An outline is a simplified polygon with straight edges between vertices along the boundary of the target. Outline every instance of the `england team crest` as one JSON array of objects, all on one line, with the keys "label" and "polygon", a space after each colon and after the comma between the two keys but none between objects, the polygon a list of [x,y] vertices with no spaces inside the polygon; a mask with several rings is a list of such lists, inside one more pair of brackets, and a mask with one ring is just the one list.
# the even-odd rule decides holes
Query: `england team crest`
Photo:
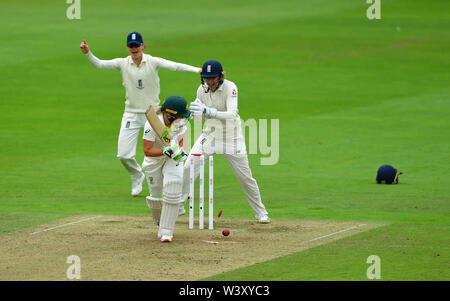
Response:
[{"label": "england team crest", "polygon": [[142,79],[139,79],[137,85],[137,87],[135,88],[141,89],[145,88],[143,87],[143,83]]}]

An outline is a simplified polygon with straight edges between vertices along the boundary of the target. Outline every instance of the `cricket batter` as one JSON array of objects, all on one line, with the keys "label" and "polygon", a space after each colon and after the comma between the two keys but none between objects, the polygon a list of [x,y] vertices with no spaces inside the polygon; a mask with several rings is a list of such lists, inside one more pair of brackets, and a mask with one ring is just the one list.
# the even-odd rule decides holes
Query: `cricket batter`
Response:
[{"label": "cricket batter", "polygon": [[183,169],[183,162],[188,155],[182,149],[185,140],[186,120],[190,115],[186,100],[180,96],[175,95],[167,98],[157,112],[159,118],[168,129],[171,136],[173,137],[172,142],[169,146],[164,147],[161,140],[147,120],[145,124],[143,139],[143,145],[145,157],[142,167],[148,179],[151,192],[150,196],[146,198],[148,206],[152,212],[153,222],[159,226],[158,236],[162,242],[171,242],[173,238],[173,234],[179,210],[180,204],[185,203],[182,199]]},{"label": "cricket batter", "polygon": [[[190,110],[194,116],[194,122],[197,116],[201,116],[206,119],[204,130],[192,148],[190,154],[185,163],[184,169],[183,200],[186,201],[189,193],[189,174],[191,158],[192,154],[203,154],[204,158],[209,158],[209,156],[218,153],[222,153],[226,158],[244,190],[245,194],[258,222],[263,223],[269,223],[270,221],[267,211],[261,200],[260,192],[256,181],[252,176],[247,155],[245,141],[242,132],[240,117],[238,114],[238,93],[237,86],[231,81],[224,79],[224,74],[222,66],[218,61],[211,60],[204,63],[201,74],[201,84],[197,90],[197,97],[195,101],[190,104]],[[199,174],[199,164],[194,165],[195,179]]]},{"label": "cricket batter", "polygon": [[137,32],[132,32],[127,37],[127,49],[130,54],[127,58],[117,58],[110,60],[99,60],[90,50],[87,42],[83,40],[80,46],[81,50],[87,57],[90,63],[97,68],[106,69],[113,69],[120,70],[123,80],[122,84],[125,88],[126,92],[125,99],[125,110],[122,119],[118,141],[118,147],[117,156],[120,161],[128,172],[132,182],[132,187],[131,192],[132,196],[137,196],[142,190],[142,186],[145,176],[135,158],[138,135],[146,122],[145,111],[150,105],[156,109],[159,105],[160,81],[158,74],[160,68],[168,69],[174,71],[183,71],[201,73],[201,69],[196,67],[178,63],[152,56],[143,52],[145,44],[141,35]]}]

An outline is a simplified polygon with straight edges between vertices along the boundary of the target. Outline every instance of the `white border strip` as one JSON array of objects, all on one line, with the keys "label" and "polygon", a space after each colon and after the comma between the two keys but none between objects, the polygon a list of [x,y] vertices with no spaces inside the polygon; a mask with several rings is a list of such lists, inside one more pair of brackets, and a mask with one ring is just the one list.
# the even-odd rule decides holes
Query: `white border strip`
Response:
[{"label": "white border strip", "polygon": [[202,240],[202,242],[213,244],[219,244],[219,242],[214,241]]},{"label": "white border strip", "polygon": [[366,226],[366,224],[362,224],[348,228],[332,233],[322,236],[318,237],[302,243],[300,244],[304,244],[315,241],[332,236],[338,234],[348,231],[364,226]]},{"label": "white border strip", "polygon": [[[217,245],[220,243],[215,241],[202,240],[202,242],[213,244]],[[242,242],[232,241],[224,241],[221,243],[225,243],[236,244],[240,243]]]},{"label": "white border strip", "polygon": [[71,225],[79,223],[90,220],[92,220],[103,216],[96,216],[88,218],[73,222],[53,227],[38,231],[29,234],[32,235],[33,235],[44,232],[56,229]]}]

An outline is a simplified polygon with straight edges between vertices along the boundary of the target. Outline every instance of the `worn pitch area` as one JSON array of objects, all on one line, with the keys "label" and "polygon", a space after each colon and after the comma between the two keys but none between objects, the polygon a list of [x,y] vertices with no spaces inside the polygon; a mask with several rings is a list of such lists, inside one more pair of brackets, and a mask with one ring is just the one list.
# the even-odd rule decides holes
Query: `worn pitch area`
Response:
[{"label": "worn pitch area", "polygon": [[[0,235],[0,280],[67,280],[67,271],[71,265],[66,259],[71,255],[77,255],[80,259],[81,280],[195,280],[254,264],[317,246],[382,225],[371,223],[292,220],[274,220],[269,224],[259,224],[254,220],[217,219],[214,230],[199,230],[197,226],[195,230],[188,230],[188,220],[186,216],[178,217],[173,243],[161,243],[157,238],[157,228],[152,222],[151,217],[141,216],[84,216],[71,217],[48,224]],[[231,229],[231,234],[225,238],[221,233],[224,228]]]}]

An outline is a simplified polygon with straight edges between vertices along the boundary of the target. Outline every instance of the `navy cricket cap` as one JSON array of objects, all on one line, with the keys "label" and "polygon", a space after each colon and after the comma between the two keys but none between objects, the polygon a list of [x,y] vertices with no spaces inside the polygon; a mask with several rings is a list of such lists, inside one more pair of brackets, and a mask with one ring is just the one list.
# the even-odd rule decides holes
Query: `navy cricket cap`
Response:
[{"label": "navy cricket cap", "polygon": [[214,60],[210,60],[206,62],[205,62],[202,68],[201,78],[214,78],[219,76],[223,74],[223,69],[221,64],[220,63],[220,62]]},{"label": "navy cricket cap", "polygon": [[136,32],[131,32],[127,37],[127,46],[129,46],[131,44],[136,44],[141,45],[143,42],[142,35],[140,33]]},{"label": "navy cricket cap", "polygon": [[400,172],[392,166],[390,165],[384,165],[380,167],[379,167],[376,178],[376,182],[379,184],[398,184],[398,176],[403,173]]}]

